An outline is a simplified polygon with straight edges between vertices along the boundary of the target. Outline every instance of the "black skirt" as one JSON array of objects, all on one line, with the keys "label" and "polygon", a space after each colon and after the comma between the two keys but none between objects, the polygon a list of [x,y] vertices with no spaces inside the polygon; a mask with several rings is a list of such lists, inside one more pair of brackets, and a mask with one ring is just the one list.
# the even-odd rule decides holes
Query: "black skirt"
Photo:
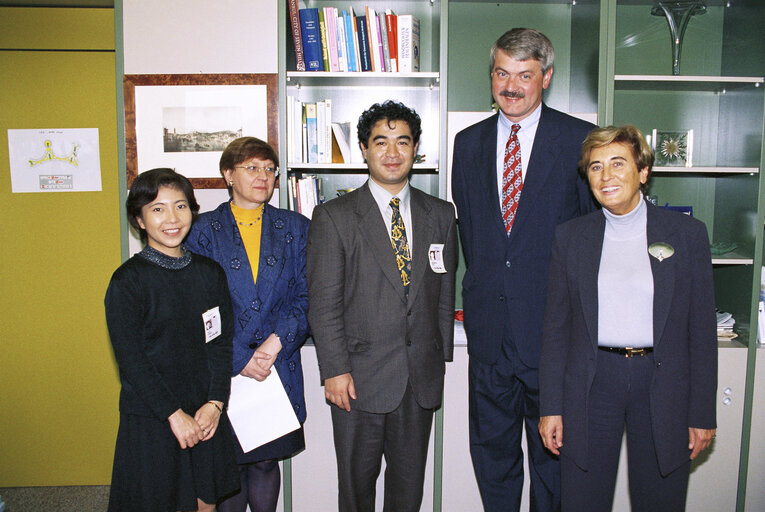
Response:
[{"label": "black skirt", "polygon": [[191,448],[181,449],[167,421],[160,421],[155,418],[120,413],[120,422],[115,451],[109,506],[109,512],[129,511],[158,512],[197,511],[197,497],[206,503],[215,503],[239,489],[239,477],[235,462],[234,442],[227,417],[224,412],[220,418],[218,427],[212,439],[202,442]]},{"label": "black skirt", "polygon": [[267,460],[288,458],[296,454],[305,448],[304,432],[301,424],[300,428],[257,448],[245,453],[232,430],[233,442],[236,455],[236,460],[237,464],[248,464]]}]

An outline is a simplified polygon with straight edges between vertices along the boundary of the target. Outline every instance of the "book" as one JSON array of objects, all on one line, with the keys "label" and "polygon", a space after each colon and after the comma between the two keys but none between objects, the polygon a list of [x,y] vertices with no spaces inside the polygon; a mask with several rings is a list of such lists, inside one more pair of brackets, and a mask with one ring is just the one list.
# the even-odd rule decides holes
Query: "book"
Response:
[{"label": "book", "polygon": [[329,159],[326,150],[326,146],[325,142],[326,138],[326,102],[323,100],[316,102],[316,127],[317,163],[328,163]]},{"label": "book", "polygon": [[333,137],[332,163],[351,163],[350,134],[350,122],[340,123],[334,122],[331,124]]},{"label": "book", "polygon": [[290,21],[296,58],[296,71],[306,71],[304,53],[301,30],[301,25],[299,15],[298,0],[288,0]]},{"label": "book", "polygon": [[317,129],[317,107],[316,103],[305,103],[306,117],[306,124],[307,132],[306,139],[308,156],[307,163],[318,163]]},{"label": "book", "polygon": [[323,8],[318,10],[320,33],[320,38],[322,50],[322,57],[324,66],[324,70],[328,71],[332,70],[329,58],[329,49],[327,35],[327,31]]},{"label": "book", "polygon": [[372,71],[372,65],[369,47],[369,43],[367,33],[367,26],[365,16],[359,16],[356,18],[357,22],[357,26],[360,61],[360,71]]},{"label": "book", "polygon": [[387,26],[386,17],[384,13],[378,13],[378,22],[380,34],[380,38],[382,50],[382,61],[384,65],[384,70],[390,72],[391,68],[389,50],[389,45],[387,31]]},{"label": "book", "polygon": [[366,5],[366,14],[365,18],[367,31],[367,38],[369,47],[370,59],[373,72],[381,71],[378,53],[378,46],[379,42],[378,35],[376,14],[374,9]]},{"label": "book", "polygon": [[294,144],[291,156],[291,161],[298,163],[302,163],[305,161],[304,156],[304,147],[303,130],[304,120],[303,103],[294,96],[293,101],[292,117],[289,117],[287,121],[289,131]]},{"label": "book", "polygon": [[339,71],[339,57],[337,41],[337,20],[336,9],[332,7],[325,7],[323,10],[324,18],[324,22],[326,26],[326,40],[328,57],[330,66],[327,70],[335,72]]},{"label": "book", "polygon": [[357,21],[352,6],[349,6],[349,16],[351,23],[351,27],[353,34],[353,38],[355,63],[355,67],[354,71],[358,72],[362,71],[361,64],[361,60],[359,46],[359,38],[358,34]]},{"label": "book", "polygon": [[325,69],[323,64],[321,38],[319,20],[319,11],[315,8],[299,9],[299,13],[301,28],[301,34],[303,42],[304,56],[305,66],[308,71],[322,71]]},{"label": "book", "polygon": [[398,39],[397,43],[398,49],[398,67],[400,72],[414,72],[419,71],[419,37],[420,33],[419,20],[415,17],[411,15],[397,15],[398,35]]},{"label": "book", "polygon": [[348,71],[353,72],[357,71],[355,51],[354,36],[354,31],[351,24],[351,16],[345,9],[342,12],[344,23],[344,28],[346,39],[347,56],[348,64]]},{"label": "book", "polygon": [[325,108],[324,126],[322,131],[323,139],[319,139],[318,143],[324,145],[324,163],[332,163],[332,130],[331,126],[332,118],[332,100],[328,98],[324,100]]},{"label": "book", "polygon": [[387,8],[386,13],[386,25],[389,44],[389,53],[391,69],[392,72],[398,72],[397,59],[397,37],[398,33],[397,28],[397,17],[393,11]]},{"label": "book", "polygon": [[339,71],[344,72],[349,71],[348,64],[348,52],[345,33],[345,23],[342,16],[338,16],[337,21],[337,35],[338,57]]}]

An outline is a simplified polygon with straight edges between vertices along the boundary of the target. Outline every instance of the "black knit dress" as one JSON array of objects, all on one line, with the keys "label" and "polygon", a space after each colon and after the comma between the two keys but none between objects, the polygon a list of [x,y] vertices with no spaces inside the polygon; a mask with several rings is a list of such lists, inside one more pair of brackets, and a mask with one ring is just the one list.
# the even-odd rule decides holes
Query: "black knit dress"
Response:
[{"label": "black knit dress", "polygon": [[[214,503],[239,489],[239,479],[232,448],[233,442],[227,416],[223,412],[214,438],[182,450],[166,419],[179,408],[191,416],[208,400],[228,401],[232,352],[233,318],[225,274],[218,264],[207,258],[186,252],[182,258],[173,258],[148,247],[116,269],[109,285],[105,300],[107,323],[122,385],[119,404],[120,422],[115,451],[109,511],[159,511],[197,510],[197,497],[208,503]],[[218,307],[222,334],[206,342],[203,314]]]}]

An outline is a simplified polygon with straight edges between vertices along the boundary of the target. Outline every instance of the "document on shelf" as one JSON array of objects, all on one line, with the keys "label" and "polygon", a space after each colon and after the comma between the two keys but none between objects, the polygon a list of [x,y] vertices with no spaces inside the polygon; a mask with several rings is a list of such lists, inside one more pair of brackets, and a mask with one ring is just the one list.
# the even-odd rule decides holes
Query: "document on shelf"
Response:
[{"label": "document on shelf", "polygon": [[271,367],[271,373],[264,381],[260,382],[252,378],[238,375],[231,379],[231,391],[228,408],[228,416],[242,448],[245,453],[298,429],[300,425],[289,399],[279,377],[275,367]]}]

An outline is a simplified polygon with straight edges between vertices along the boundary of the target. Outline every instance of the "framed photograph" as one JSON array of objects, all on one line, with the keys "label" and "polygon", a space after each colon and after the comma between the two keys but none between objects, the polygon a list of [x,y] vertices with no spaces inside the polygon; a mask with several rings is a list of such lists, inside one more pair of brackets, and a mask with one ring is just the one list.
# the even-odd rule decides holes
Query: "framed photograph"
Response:
[{"label": "framed photograph", "polygon": [[190,179],[195,188],[226,188],[218,169],[221,153],[228,143],[241,136],[254,136],[267,141],[278,152],[278,119],[277,74],[183,74],[179,75],[126,75],[123,80],[125,109],[125,124],[127,180],[128,189],[138,173],[157,167],[171,167]]},{"label": "framed photograph", "polygon": [[655,160],[654,165],[660,167],[669,166],[692,167],[693,130],[667,130],[653,129],[651,142],[655,153]]}]

